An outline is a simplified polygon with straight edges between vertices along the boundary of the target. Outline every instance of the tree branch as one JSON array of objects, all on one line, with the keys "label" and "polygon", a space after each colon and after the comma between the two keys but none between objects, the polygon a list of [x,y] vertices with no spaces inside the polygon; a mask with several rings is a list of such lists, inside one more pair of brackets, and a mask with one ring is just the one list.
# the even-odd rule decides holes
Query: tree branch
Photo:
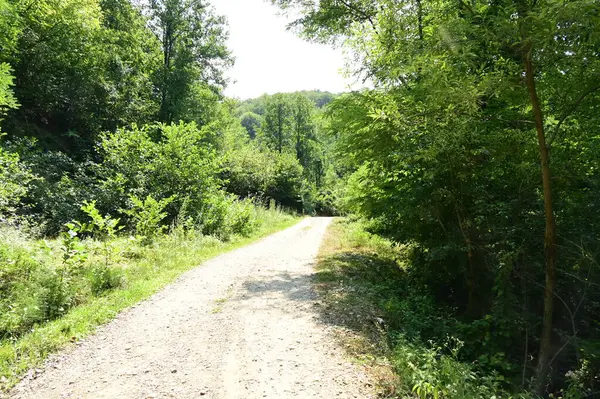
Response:
[{"label": "tree branch", "polygon": [[550,147],[558,136],[560,129],[562,125],[566,120],[577,108],[585,99],[589,95],[599,90],[600,90],[600,84],[587,90],[564,112],[554,130],[550,136],[548,142],[548,146]]},{"label": "tree branch", "polygon": [[362,17],[366,19],[370,24],[372,28],[377,35],[379,35],[379,33],[375,24],[372,18],[369,14],[345,0],[339,0],[345,7]]}]

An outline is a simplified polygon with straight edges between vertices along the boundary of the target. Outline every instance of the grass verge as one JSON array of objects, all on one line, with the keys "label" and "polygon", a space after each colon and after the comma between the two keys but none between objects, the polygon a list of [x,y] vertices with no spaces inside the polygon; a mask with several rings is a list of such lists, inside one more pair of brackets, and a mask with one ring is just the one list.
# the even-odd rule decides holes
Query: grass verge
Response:
[{"label": "grass verge", "polygon": [[34,326],[30,331],[18,337],[0,341],[0,393],[7,391],[16,384],[25,372],[41,365],[48,355],[93,333],[98,326],[111,320],[121,311],[149,297],[173,281],[183,273],[197,266],[205,260],[246,245],[275,232],[291,226],[298,222],[299,218],[274,212],[264,211],[260,218],[261,222],[249,237],[234,236],[231,240],[224,242],[212,237],[195,234],[173,234],[159,238],[150,246],[137,249],[137,253],[121,265],[126,283],[120,288],[109,291],[69,310],[65,315],[53,321]]},{"label": "grass verge", "polygon": [[[382,267],[390,268],[390,260],[393,256],[393,248],[390,243],[378,237],[370,235],[363,231],[359,225],[343,219],[335,219],[328,229],[320,248],[316,269],[315,284],[321,299],[323,317],[326,323],[336,326],[337,334],[341,344],[353,359],[365,367],[375,385],[375,389],[379,397],[393,397],[399,380],[390,362],[390,348],[388,336],[373,288],[366,274],[378,273]],[[392,268],[398,267],[393,263]]]},{"label": "grass verge", "polygon": [[504,390],[503,377],[496,375],[487,375],[477,370],[476,365],[461,358],[460,353],[463,343],[451,334],[458,329],[452,317],[437,307],[431,295],[412,282],[417,271],[412,269],[410,247],[394,245],[389,241],[365,231],[361,224],[344,219],[336,219],[328,230],[320,250],[315,280],[316,288],[321,298],[321,311],[324,321],[336,327],[342,344],[352,358],[366,366],[380,398],[452,399],[531,398],[527,393],[512,394]]}]

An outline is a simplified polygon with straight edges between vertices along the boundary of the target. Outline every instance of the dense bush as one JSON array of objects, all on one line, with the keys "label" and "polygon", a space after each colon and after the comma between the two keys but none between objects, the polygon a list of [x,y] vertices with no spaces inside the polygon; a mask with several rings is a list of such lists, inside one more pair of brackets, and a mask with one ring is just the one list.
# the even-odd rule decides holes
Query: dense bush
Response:
[{"label": "dense bush", "polygon": [[[115,215],[122,214],[124,222],[131,231],[141,228],[140,215],[134,214],[136,208],[142,213],[141,204],[133,204],[133,198],[149,198],[164,205],[159,213],[165,212],[159,223],[166,227],[175,220],[185,199],[189,217],[197,224],[201,224],[201,210],[220,188],[219,169],[215,153],[210,143],[212,130],[198,128],[194,123],[186,124],[181,123],[172,125],[157,124],[118,130],[114,133],[107,133],[102,136],[97,149],[96,160],[78,161],[61,152],[41,150],[34,140],[13,140],[7,147],[21,154],[23,161],[19,164],[17,155],[7,155],[6,162],[11,161],[12,169],[5,168],[7,175],[21,180],[24,184],[14,186],[17,191],[9,193],[18,204],[19,196],[26,198],[20,204],[21,213],[31,214],[42,227],[45,234],[57,234],[65,223],[85,217],[81,209],[85,202],[93,200],[101,212]],[[144,212],[150,212],[151,203],[147,201]],[[27,196],[23,188],[31,181]],[[31,170],[30,177],[25,176],[27,166]],[[7,179],[6,190],[12,188]],[[19,166],[23,172],[17,174]]]},{"label": "dense bush", "polygon": [[[121,224],[129,231],[148,240],[164,231],[175,222],[199,229],[205,233],[226,237],[232,234],[246,234],[252,230],[253,222],[249,212],[250,197],[259,200],[275,199],[278,204],[301,211],[304,188],[303,169],[293,155],[261,150],[229,134],[215,140],[215,126],[209,124],[200,130],[194,123],[170,125],[157,124],[118,130],[114,133],[105,133],[98,144],[95,160],[77,161],[61,152],[40,150],[35,140],[22,139],[10,141],[4,154],[12,169],[6,168],[6,190],[14,190],[6,194],[18,208],[20,216],[29,215],[40,226],[43,234],[57,235],[66,223],[88,217],[81,207],[91,201],[100,214],[110,214],[121,219]],[[221,146],[237,146],[220,160],[213,145],[216,141]],[[227,191],[247,200],[241,202],[221,189],[223,177]],[[18,179],[24,184],[10,184],[9,178]],[[19,162],[18,151],[23,160]]]},{"label": "dense bush", "polygon": [[255,147],[250,145],[228,153],[224,167],[224,177],[226,181],[226,190],[242,197],[272,198],[282,205],[300,211],[302,210],[303,178],[303,168],[294,156],[288,153],[279,153],[275,151],[267,150],[260,151]]},{"label": "dense bush", "polygon": [[409,342],[400,335],[396,339],[395,347],[391,356],[394,369],[402,377],[399,389],[405,392],[410,392],[419,398],[488,399],[492,398],[501,399],[521,398],[519,399],[531,398],[526,393],[515,396],[502,390],[503,381],[501,376],[489,376],[478,374],[472,365],[458,361],[463,342],[454,338],[449,338],[442,344],[430,343],[429,347]]},{"label": "dense bush", "polygon": [[0,147],[0,217],[5,217],[14,213],[16,209],[20,204],[22,198],[27,194],[29,186],[34,178],[34,176],[24,163],[20,161],[18,154],[10,152]]},{"label": "dense bush", "polygon": [[[247,202],[241,202],[233,196],[217,191],[209,195],[206,202],[200,211],[199,218],[201,221],[199,228],[204,234],[213,235],[223,239],[228,239],[233,233],[244,234],[251,228],[251,218],[247,208],[244,206]],[[235,214],[240,211],[240,214]]]},{"label": "dense bush", "polygon": [[[111,203],[99,204],[99,208],[107,210],[125,208],[131,194],[139,198],[145,198],[149,195],[158,200],[174,197],[166,209],[168,222],[173,220],[180,209],[183,199],[187,199],[189,209],[198,212],[206,202],[206,197],[219,187],[218,168],[215,152],[210,145],[207,130],[198,128],[194,123],[186,124],[181,123],[170,125],[159,124],[118,130],[114,133],[104,135],[99,145],[99,151],[103,158],[101,166],[106,174],[105,187],[110,187],[116,192]],[[198,215],[189,214],[194,217]]]},{"label": "dense bush", "polygon": [[157,201],[150,194],[143,200],[142,200],[131,194],[129,209],[120,210],[131,218],[132,223],[135,223],[135,233],[144,240],[151,241],[153,237],[162,234],[166,230],[167,226],[161,224],[162,220],[167,216],[165,209],[176,197],[174,196]]}]

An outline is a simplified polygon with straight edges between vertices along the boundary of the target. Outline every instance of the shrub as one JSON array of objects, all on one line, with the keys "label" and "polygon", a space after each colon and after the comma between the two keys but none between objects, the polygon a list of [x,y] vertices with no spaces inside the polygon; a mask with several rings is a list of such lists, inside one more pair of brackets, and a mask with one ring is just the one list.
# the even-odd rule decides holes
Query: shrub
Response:
[{"label": "shrub", "polygon": [[412,342],[400,335],[396,337],[396,344],[391,358],[393,366],[400,377],[399,391],[406,394],[411,393],[419,398],[426,399],[469,399],[510,398],[519,399],[534,398],[525,393],[515,395],[507,392],[502,388],[503,378],[497,375],[482,375],[477,373],[470,364],[458,361],[458,356],[464,342],[449,336],[442,345],[430,341],[428,347],[418,342]]},{"label": "shrub", "polygon": [[224,175],[227,182],[226,187],[228,191],[244,198],[249,197],[271,198],[276,200],[280,205],[302,211],[303,177],[303,168],[293,154],[281,153],[266,149],[259,150],[256,146],[249,145],[228,154],[225,163]]},{"label": "shrub", "polygon": [[109,215],[102,216],[95,206],[95,201],[90,202],[86,202],[82,209],[91,219],[90,223],[78,223],[82,231],[91,233],[101,240],[95,242],[91,247],[93,251],[101,256],[102,261],[95,264],[91,269],[88,278],[90,282],[92,293],[97,295],[104,291],[120,286],[123,281],[123,275],[120,269],[114,267],[122,258],[122,252],[116,242],[117,234],[124,227],[119,225],[120,219],[113,218]]},{"label": "shrub", "polygon": [[217,190],[219,185],[218,175],[219,169],[214,151],[211,146],[207,130],[198,128],[194,123],[180,123],[170,125],[160,124],[120,129],[113,133],[103,135],[99,147],[99,152],[105,157],[101,167],[108,173],[103,184],[115,191],[114,199],[111,205],[114,209],[127,209],[132,196],[139,198],[175,198],[164,206],[166,224],[172,223],[177,215],[185,199],[191,215],[198,216],[199,212],[211,199],[211,193]]},{"label": "shrub", "polygon": [[244,236],[249,236],[256,227],[256,221],[255,208],[256,206],[251,199],[245,199],[243,200],[235,200],[230,204],[227,222],[229,231],[233,234]]},{"label": "shrub", "polygon": [[221,191],[217,191],[211,195],[209,200],[203,208],[200,218],[202,221],[201,228],[202,234],[214,235],[221,239],[227,240],[233,235],[247,236],[256,228],[256,217],[255,210],[256,206],[251,199],[245,199],[241,200],[230,194],[227,194]]},{"label": "shrub", "polygon": [[15,212],[16,207],[20,202],[23,197],[27,194],[31,181],[34,180],[34,176],[31,172],[20,160],[18,154],[9,152],[0,147],[0,216],[6,216]]},{"label": "shrub", "polygon": [[73,220],[80,220],[84,215],[81,208],[85,200],[96,199],[100,204],[111,203],[114,199],[106,197],[113,192],[100,184],[103,180],[103,171],[99,164],[88,159],[75,160],[64,153],[57,151],[49,151],[39,146],[36,140],[31,138],[13,138],[5,144],[9,151],[18,153],[22,164],[35,176],[29,183],[27,193],[22,199],[19,209],[19,215],[26,214],[38,227],[40,235],[57,235],[63,228],[64,224]]},{"label": "shrub", "polygon": [[123,229],[123,226],[119,226],[120,218],[113,218],[111,215],[107,214],[103,216],[96,207],[96,200],[89,202],[85,201],[83,206],[81,208],[82,211],[86,213],[91,220],[91,222],[77,224],[81,227],[81,231],[88,232],[97,237],[103,239],[114,239],[119,231]]},{"label": "shrub", "polygon": [[124,275],[121,268],[110,267],[105,264],[95,264],[90,270],[88,274],[88,278],[91,290],[94,295],[99,295],[104,292],[113,289],[120,287],[124,281]]},{"label": "shrub", "polygon": [[226,231],[226,223],[227,215],[232,199],[231,197],[219,191],[215,191],[205,197],[205,201],[196,220],[200,221],[199,226],[202,233],[208,235],[214,235],[220,238],[228,238],[228,232]]},{"label": "shrub", "polygon": [[158,201],[154,199],[151,195],[148,195],[145,200],[142,200],[131,194],[129,209],[121,210],[130,217],[135,226],[135,233],[142,238],[144,242],[151,241],[154,237],[163,233],[167,226],[160,226],[161,221],[168,215],[164,210],[169,204],[175,200],[176,196],[172,196]]},{"label": "shrub", "polygon": [[61,244],[62,258],[62,267],[71,273],[78,271],[82,268],[83,264],[87,258],[87,251],[80,241],[78,234],[81,230],[81,224],[76,222],[74,223],[68,223],[65,225],[68,230],[61,233],[62,245]]},{"label": "shrub", "polygon": [[71,277],[66,270],[51,270],[40,278],[39,284],[38,303],[38,307],[41,312],[42,317],[40,321],[52,320],[57,318],[66,313],[73,303],[73,293],[71,282]]}]

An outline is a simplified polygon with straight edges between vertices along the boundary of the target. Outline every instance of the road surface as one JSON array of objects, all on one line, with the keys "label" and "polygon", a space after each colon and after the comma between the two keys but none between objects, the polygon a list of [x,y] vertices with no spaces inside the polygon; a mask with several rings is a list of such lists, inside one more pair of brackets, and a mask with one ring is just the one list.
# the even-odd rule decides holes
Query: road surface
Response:
[{"label": "road surface", "polygon": [[320,320],[316,303],[318,299],[311,285],[312,267],[325,231],[330,222],[329,218],[309,218],[288,229],[270,236],[256,243],[213,259],[181,276],[176,282],[147,300],[123,312],[113,321],[98,330],[96,334],[50,359],[41,374],[24,379],[8,396],[17,398],[245,398],[369,398],[368,379],[360,368],[349,361],[334,341],[335,329]]}]

